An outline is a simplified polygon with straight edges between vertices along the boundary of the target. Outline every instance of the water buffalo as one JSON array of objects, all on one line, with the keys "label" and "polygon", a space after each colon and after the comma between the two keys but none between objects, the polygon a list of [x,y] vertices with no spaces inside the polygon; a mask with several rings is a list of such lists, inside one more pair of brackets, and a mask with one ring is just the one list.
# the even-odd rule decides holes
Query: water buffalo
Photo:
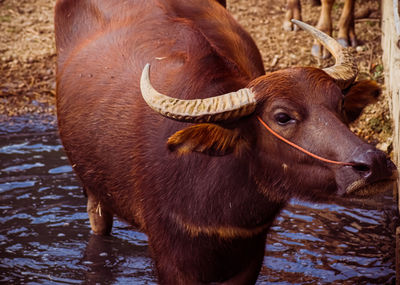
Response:
[{"label": "water buffalo", "polygon": [[[344,6],[341,15],[338,25],[339,30],[338,33],[338,42],[346,47],[350,46],[354,47],[357,46],[357,42],[354,23],[354,12],[355,0],[345,0]],[[331,10],[335,0],[321,0],[321,13],[316,28],[330,35],[332,34],[332,25]],[[301,20],[301,5],[300,0],[287,0],[287,10],[284,21],[283,28],[286,30],[296,29],[296,27],[291,21],[292,18],[299,20]],[[316,57],[327,58],[329,55],[328,51],[321,46],[318,42],[315,42],[310,52]]]},{"label": "water buffalo", "polygon": [[347,124],[358,116],[366,104],[375,102],[380,88],[372,81],[354,82],[358,69],[349,53],[330,37],[301,22],[296,22],[319,38],[335,56],[337,64],[323,70],[310,67],[296,67],[266,74],[259,51],[249,35],[216,0],[144,0],[128,1],[106,0],[86,1],[58,0],[55,9],[55,27],[57,54],[57,109],[60,136],[73,168],[81,181],[88,199],[87,209],[94,234],[110,234],[114,215],[145,232],[160,284],[197,284],[221,282],[227,284],[251,284],[255,282],[262,264],[267,233],[276,216],[292,197],[311,200],[322,200],[335,195],[364,194],[389,185],[396,177],[396,168],[384,153],[363,142],[348,129]]}]

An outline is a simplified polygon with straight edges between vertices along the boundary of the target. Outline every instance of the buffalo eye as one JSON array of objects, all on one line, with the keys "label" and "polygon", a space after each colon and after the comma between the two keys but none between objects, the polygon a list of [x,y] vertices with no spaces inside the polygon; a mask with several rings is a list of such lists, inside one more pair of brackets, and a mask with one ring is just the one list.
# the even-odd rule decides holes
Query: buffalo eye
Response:
[{"label": "buffalo eye", "polygon": [[276,121],[279,125],[287,125],[289,123],[294,121],[294,119],[287,114],[282,112],[277,114],[274,117]]}]

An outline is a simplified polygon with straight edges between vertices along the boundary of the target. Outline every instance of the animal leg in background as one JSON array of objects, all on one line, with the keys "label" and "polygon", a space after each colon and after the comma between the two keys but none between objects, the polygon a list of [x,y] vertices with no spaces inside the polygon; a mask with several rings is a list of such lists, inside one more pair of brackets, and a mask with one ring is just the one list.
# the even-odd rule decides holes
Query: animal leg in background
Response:
[{"label": "animal leg in background", "polygon": [[339,26],[338,37],[338,42],[342,45],[346,47],[350,46],[355,47],[357,46],[357,41],[355,31],[355,27],[354,20],[355,16],[354,12],[355,0],[347,0],[349,1],[345,1],[344,7],[340,18],[338,26]]},{"label": "animal leg in background", "polygon": [[[345,0],[344,5],[338,25],[338,42],[345,47],[351,46],[353,47],[357,46],[357,42],[354,23],[355,15],[355,0]],[[332,36],[332,20],[331,13],[334,2],[334,0],[321,0],[321,13],[316,27],[327,34]],[[292,19],[301,20],[301,4],[299,0],[287,0],[287,10],[283,24],[283,28],[288,31],[297,31],[298,28],[289,21]],[[331,55],[319,42],[315,41],[312,47],[311,52],[313,56],[325,59]],[[314,0],[312,4],[313,6],[316,4]],[[364,10],[361,14],[365,14]]]},{"label": "animal leg in background", "polygon": [[[354,12],[355,0],[346,0],[342,11],[338,26],[339,27],[338,36],[337,35],[338,41],[342,46],[347,47],[351,45],[353,47],[357,46],[357,42],[356,37],[354,23]],[[332,21],[331,12],[334,0],[322,0],[321,3],[322,4],[320,17],[318,23],[316,27],[329,35],[332,35]],[[312,48],[311,52],[313,56],[325,59],[330,56],[329,52],[324,48],[322,46],[319,42],[315,41]]]},{"label": "animal leg in background", "polygon": [[[322,31],[329,35],[332,35],[332,25],[331,12],[334,1],[335,0],[321,0],[321,11],[320,15],[319,20],[316,27],[317,28]],[[330,55],[329,51],[322,46],[318,41],[314,41],[314,43],[311,50],[312,55],[319,58],[328,58]]]},{"label": "animal leg in background", "polygon": [[286,6],[287,11],[285,15],[285,17],[283,25],[283,29],[287,31],[297,31],[299,28],[291,22],[291,19],[302,20],[301,17],[301,5],[299,0],[288,0],[287,3],[287,8]]}]

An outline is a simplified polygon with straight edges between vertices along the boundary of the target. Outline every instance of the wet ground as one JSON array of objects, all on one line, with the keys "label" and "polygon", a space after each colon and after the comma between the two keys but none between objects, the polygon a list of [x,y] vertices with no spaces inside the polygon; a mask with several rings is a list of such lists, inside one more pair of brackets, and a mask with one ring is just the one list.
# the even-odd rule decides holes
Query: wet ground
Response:
[{"label": "wet ground", "polygon": [[[149,256],[146,236],[117,220],[111,237],[99,237],[91,235],[82,189],[67,160],[57,134],[54,116],[40,117],[19,117],[0,125],[0,284],[155,284],[155,277],[152,270],[152,262]],[[264,261],[258,284],[394,284],[395,273],[393,216],[395,212],[395,205],[389,193],[370,201],[338,201],[327,204],[318,204],[293,201],[279,216],[269,236]]]}]

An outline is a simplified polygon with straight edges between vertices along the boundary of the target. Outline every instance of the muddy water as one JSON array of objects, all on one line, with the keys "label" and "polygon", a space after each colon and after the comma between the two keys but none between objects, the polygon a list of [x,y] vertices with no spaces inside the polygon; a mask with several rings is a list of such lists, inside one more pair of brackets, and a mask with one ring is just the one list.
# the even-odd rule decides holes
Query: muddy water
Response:
[{"label": "muddy water", "polygon": [[[22,119],[13,123],[0,123],[0,283],[11,284],[156,284],[145,235],[116,220],[112,237],[98,237],[91,235],[85,207],[85,200],[80,185],[70,167],[50,117],[49,124],[32,122]],[[393,215],[395,206],[388,194],[369,202],[351,201],[338,201],[327,204],[319,204],[294,201],[282,212],[271,231],[266,248],[264,264],[257,284],[394,284],[394,273]]]}]

